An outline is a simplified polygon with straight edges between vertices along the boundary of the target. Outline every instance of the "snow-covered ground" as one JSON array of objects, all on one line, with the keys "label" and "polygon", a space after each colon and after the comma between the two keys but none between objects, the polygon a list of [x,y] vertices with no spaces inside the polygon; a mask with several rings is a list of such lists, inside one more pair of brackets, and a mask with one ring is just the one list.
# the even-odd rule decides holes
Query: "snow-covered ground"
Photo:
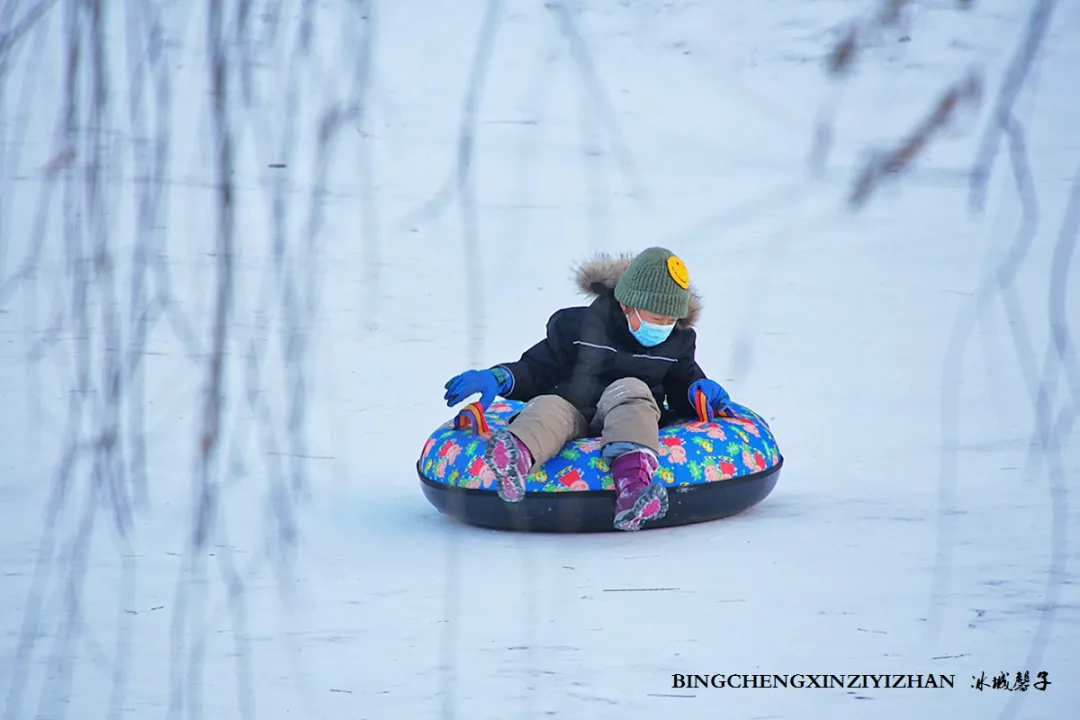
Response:
[{"label": "snow-covered ground", "polygon": [[[1076,294],[1054,290],[1072,255],[1053,255],[1080,157],[1080,5],[1060,1],[1015,108],[1037,200],[1038,226],[1024,246],[1021,199],[1002,143],[982,215],[969,212],[967,174],[1034,2],[907,2],[908,25],[878,32],[845,82],[830,81],[823,64],[843,21],[871,18],[879,3],[846,1],[499,3],[223,3],[224,95],[213,91],[205,3],[107,3],[95,36],[90,3],[13,3],[0,13],[0,626],[0,718],[20,718],[745,718],[1074,718],[1080,705],[1079,514],[1067,491],[1080,473],[1076,426],[1080,373],[1050,349],[1052,312],[1078,320]],[[699,328],[700,363],[737,399],[768,418],[787,460],[777,490],[749,513],[714,523],[634,534],[527,536],[452,525],[421,496],[413,465],[428,434],[453,412],[441,402],[444,381],[464,369],[517,358],[557,307],[575,303],[572,264],[595,254],[664,244],[683,257],[707,304]],[[980,111],[967,110],[856,214],[844,203],[868,150],[895,146],[973,66],[985,72]],[[221,97],[232,144],[233,284],[223,351],[223,421],[208,475],[199,466],[220,271],[220,156],[213,111]],[[673,687],[673,674],[952,674],[954,689],[689,689]],[[1045,692],[991,690],[991,676],[1048,672]],[[999,292],[994,274],[1017,242],[1027,248],[1007,291]],[[817,122],[832,119],[832,149],[814,163]],[[1060,425],[1050,447],[1040,447],[1037,409]],[[77,102],[67,107],[70,63],[79,69]],[[168,137],[168,165],[155,165],[154,140]],[[214,517],[200,550],[195,517]]]}]

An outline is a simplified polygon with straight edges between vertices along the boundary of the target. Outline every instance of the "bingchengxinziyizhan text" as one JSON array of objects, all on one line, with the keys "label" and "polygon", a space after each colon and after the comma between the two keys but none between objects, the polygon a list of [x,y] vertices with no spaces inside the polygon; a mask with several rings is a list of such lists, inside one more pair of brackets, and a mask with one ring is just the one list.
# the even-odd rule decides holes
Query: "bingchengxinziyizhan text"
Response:
[{"label": "bingchengxinziyizhan text", "polygon": [[955,687],[955,675],[950,674],[795,674],[672,674],[672,688],[688,689],[703,688],[765,689],[785,688],[805,689],[938,689]]}]

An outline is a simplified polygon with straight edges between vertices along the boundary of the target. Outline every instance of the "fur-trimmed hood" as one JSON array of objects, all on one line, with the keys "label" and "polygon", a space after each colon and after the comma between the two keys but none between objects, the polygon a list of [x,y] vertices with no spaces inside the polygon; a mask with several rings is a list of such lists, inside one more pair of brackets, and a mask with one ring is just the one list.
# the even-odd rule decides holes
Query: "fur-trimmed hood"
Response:
[{"label": "fur-trimmed hood", "polygon": [[[619,279],[629,266],[635,255],[626,254],[617,256],[602,254],[580,264],[576,267],[575,280],[580,291],[588,296],[598,296],[613,291]],[[700,317],[702,300],[691,282],[688,316],[677,321],[677,327],[692,328]]]}]

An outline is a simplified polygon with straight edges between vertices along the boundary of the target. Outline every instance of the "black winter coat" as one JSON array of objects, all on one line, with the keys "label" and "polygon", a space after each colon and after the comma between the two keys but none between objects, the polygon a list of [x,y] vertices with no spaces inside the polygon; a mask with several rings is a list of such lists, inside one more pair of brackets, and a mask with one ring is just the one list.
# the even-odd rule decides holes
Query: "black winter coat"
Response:
[{"label": "black winter coat", "polygon": [[661,424],[695,416],[695,410],[687,396],[690,384],[706,376],[695,360],[696,334],[687,322],[680,321],[665,342],[652,347],[643,347],[632,335],[613,289],[618,272],[612,278],[609,265],[603,265],[598,269],[609,273],[598,281],[594,277],[598,268],[594,264],[583,268],[578,282],[598,296],[589,307],[566,307],[553,314],[548,322],[546,338],[527,350],[518,361],[501,364],[513,375],[513,385],[504,398],[525,401],[542,394],[556,394],[570,401],[591,423],[600,396],[607,386],[618,379],[632,377],[642,380],[648,385],[662,411],[666,399],[668,406],[661,419]]}]

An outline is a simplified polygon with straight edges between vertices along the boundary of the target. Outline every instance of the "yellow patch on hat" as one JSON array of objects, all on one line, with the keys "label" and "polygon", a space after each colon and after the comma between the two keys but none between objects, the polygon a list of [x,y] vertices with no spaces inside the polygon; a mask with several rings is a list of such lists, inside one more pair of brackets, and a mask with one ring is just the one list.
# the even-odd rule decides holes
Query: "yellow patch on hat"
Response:
[{"label": "yellow patch on hat", "polygon": [[682,289],[689,289],[689,278],[687,269],[684,263],[679,257],[672,255],[667,259],[667,265],[669,273],[672,278]]}]

